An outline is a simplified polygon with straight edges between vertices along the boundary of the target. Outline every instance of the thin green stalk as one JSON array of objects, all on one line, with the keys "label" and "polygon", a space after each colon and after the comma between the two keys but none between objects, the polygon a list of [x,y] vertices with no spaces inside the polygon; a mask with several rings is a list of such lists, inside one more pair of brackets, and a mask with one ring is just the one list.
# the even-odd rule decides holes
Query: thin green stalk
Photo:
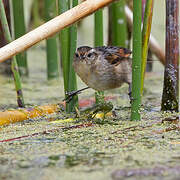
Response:
[{"label": "thin green stalk", "polygon": [[33,3],[32,11],[33,19],[34,22],[33,23],[34,28],[38,27],[41,23],[41,20],[39,10],[39,1],[38,0],[34,0]]},{"label": "thin green stalk", "polygon": [[121,0],[121,1],[113,3],[109,8],[110,14],[110,28],[109,26],[110,30],[111,28],[109,36],[111,36],[111,45],[118,46],[127,47],[127,25],[125,12],[124,7],[125,9],[125,0]]},{"label": "thin green stalk", "polygon": [[142,49],[142,37],[141,28],[142,10],[142,0],[133,0],[133,53],[132,72],[132,96],[131,115],[131,120],[139,120],[141,119],[140,115],[141,97],[140,91],[141,89],[141,80],[140,82],[141,76],[141,67]]},{"label": "thin green stalk", "polygon": [[[23,0],[14,0],[16,1],[12,1],[13,12],[14,26],[14,31],[15,39],[19,38],[20,37],[26,33],[25,23],[24,16],[24,9]],[[27,56],[26,52],[19,53],[16,57],[19,69],[20,74],[23,75],[28,76],[28,71]]]},{"label": "thin green stalk", "polygon": [[153,12],[153,0],[146,0],[146,3],[144,17],[143,22],[142,39],[142,60],[141,69],[142,67],[141,72],[141,95],[143,94],[144,80],[145,73],[146,69],[147,59],[148,51],[148,47],[149,39],[151,31],[152,18]]},{"label": "thin green stalk", "polygon": [[[12,62],[12,66],[11,64],[14,79],[15,83],[15,85],[17,96],[17,102],[19,107],[25,107],[24,102],[22,91],[20,76],[18,70],[17,61],[16,63],[16,58],[14,55]],[[4,1],[0,0],[0,17],[2,25],[3,30],[5,34],[5,37],[8,43],[9,41],[9,44],[12,40],[8,24],[6,16],[4,7],[3,2]]]},{"label": "thin green stalk", "polygon": [[[57,42],[57,36],[53,36],[53,37],[47,39],[46,42],[46,47],[47,65],[47,75],[48,79],[53,79],[58,77],[59,75],[58,55]],[[45,5],[45,20],[48,21],[56,16],[56,0],[46,0],[44,1]]]},{"label": "thin green stalk", "polygon": [[[77,89],[77,86],[75,73],[72,67],[72,65],[74,54],[76,49],[77,37],[77,30],[76,25],[74,25],[69,28],[66,28],[61,31],[60,36],[61,52],[61,56],[63,69],[64,85],[64,89],[65,93],[68,92],[72,91]],[[66,11],[70,8],[70,0],[69,1],[59,0],[59,13],[62,13]],[[71,112],[73,111],[75,106],[77,106],[78,99],[76,95],[66,106],[66,110],[67,112]],[[72,6],[74,7],[75,6],[79,3],[78,2],[77,0],[73,0]]]},{"label": "thin green stalk", "polygon": [[[68,90],[68,85],[69,73],[66,72],[68,72],[69,64],[69,50],[70,52],[69,45],[70,47],[69,42],[69,38],[70,40],[69,33],[70,29],[69,27],[67,28],[63,28],[65,29],[61,30],[60,35],[60,42],[61,52],[61,56],[63,71],[64,84],[64,88],[65,94]],[[69,5],[68,1],[60,0],[58,0],[59,15],[60,14],[61,14],[68,10],[69,9]]]},{"label": "thin green stalk", "polygon": [[[99,46],[103,46],[104,44],[103,37],[104,39],[103,26],[103,10],[101,9],[102,10],[97,10],[99,11],[95,12],[94,17],[94,43],[95,47]],[[95,92],[95,96],[96,104],[98,104],[104,102],[104,92],[102,91],[97,91]]]},{"label": "thin green stalk", "polygon": [[[69,57],[69,74],[68,87],[68,91],[72,91],[77,90],[77,85],[76,76],[73,68],[72,65],[74,57],[74,54],[76,50],[77,44],[77,28],[76,24],[75,24],[70,27],[70,49],[69,54],[70,52]],[[74,111],[74,107],[76,106],[77,108],[78,104],[78,97],[76,96],[74,96],[71,102],[67,104],[67,112],[71,112]],[[78,5],[78,0],[73,0],[72,5],[72,7],[74,7]]]},{"label": "thin green stalk", "polygon": [[94,24],[95,22],[94,27],[94,45],[97,46],[103,46],[104,42],[103,40],[104,36],[103,29],[103,10],[101,9],[99,10],[96,12],[95,11],[94,18]]}]

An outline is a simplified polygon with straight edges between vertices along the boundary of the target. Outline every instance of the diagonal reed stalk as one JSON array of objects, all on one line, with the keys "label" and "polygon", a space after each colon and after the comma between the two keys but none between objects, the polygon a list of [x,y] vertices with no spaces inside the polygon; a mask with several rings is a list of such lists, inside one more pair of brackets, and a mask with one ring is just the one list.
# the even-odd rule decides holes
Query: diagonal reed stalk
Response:
[{"label": "diagonal reed stalk", "polygon": [[[73,57],[76,49],[77,37],[77,30],[76,25],[72,25],[71,27],[66,28],[61,31],[60,36],[61,54],[62,63],[63,69],[64,85],[64,89],[65,93],[68,92],[72,91],[77,89],[77,86],[75,73],[72,67]],[[59,13],[61,14],[68,10],[70,7],[70,1],[59,0],[58,2],[59,4]],[[66,105],[66,111],[68,112],[72,112],[77,104],[78,100],[77,96],[74,96],[72,100],[68,103]],[[78,1],[76,0],[74,2],[73,0],[72,6],[76,6],[78,3]]]},{"label": "diagonal reed stalk", "polygon": [[[16,60],[16,58],[14,55],[13,58],[11,66],[13,74],[15,85],[17,96],[17,102],[19,107],[25,107],[24,102],[22,91],[20,76],[19,74],[18,67]],[[8,43],[10,43],[12,40],[8,24],[6,16],[4,7],[3,2],[4,1],[0,0],[0,17],[2,25],[3,30],[5,34],[5,37]]]},{"label": "diagonal reed stalk", "polygon": [[[20,37],[26,33],[25,23],[24,16],[24,4],[22,0],[14,0],[16,1],[12,1],[13,14],[14,24],[14,31],[15,39],[19,38]],[[16,57],[18,65],[18,68],[21,75],[28,76],[28,70],[27,57],[27,53],[25,52],[19,53]]]},{"label": "diagonal reed stalk", "polygon": [[31,47],[41,41],[48,38],[56,33],[59,33],[59,31],[69,26],[83,18],[93,13],[97,10],[109,4],[115,0],[89,0],[81,3],[75,7],[54,18],[46,23],[31,31],[14,41],[12,42],[0,49],[0,62],[2,62],[23,51]]},{"label": "diagonal reed stalk", "polygon": [[133,53],[132,72],[132,96],[131,115],[131,120],[140,120],[141,118],[140,114],[141,98],[140,89],[141,91],[141,80],[140,82],[141,76],[141,67],[142,49],[142,38],[141,27],[142,9],[142,0],[133,0]]},{"label": "diagonal reed stalk", "polygon": [[[95,11],[94,18],[94,45],[95,47],[99,46],[103,46],[104,44],[104,39],[103,41],[104,36],[103,33],[104,35],[103,30],[103,10],[101,9],[102,10],[98,10],[96,13]],[[103,103],[104,101],[104,92],[102,91],[97,91],[96,90],[95,95],[96,104]]]},{"label": "diagonal reed stalk", "polygon": [[142,55],[141,72],[141,95],[143,94],[144,80],[145,73],[146,69],[147,60],[148,50],[148,46],[151,30],[152,19],[153,11],[153,0],[146,0],[145,10],[143,22],[142,39]]},{"label": "diagonal reed stalk", "polygon": [[[58,55],[57,40],[57,36],[55,36],[48,38],[46,41],[46,47],[47,65],[47,76],[48,80],[56,78],[59,76],[59,72]],[[56,15],[56,0],[50,0],[52,1],[46,0],[44,1],[45,5],[45,18],[46,22],[55,17]]]}]

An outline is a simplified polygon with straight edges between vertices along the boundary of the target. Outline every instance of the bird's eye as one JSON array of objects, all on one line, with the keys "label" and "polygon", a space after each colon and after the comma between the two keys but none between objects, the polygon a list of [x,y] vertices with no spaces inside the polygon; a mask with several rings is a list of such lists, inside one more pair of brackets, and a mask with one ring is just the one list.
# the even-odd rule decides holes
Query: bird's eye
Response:
[{"label": "bird's eye", "polygon": [[79,56],[79,54],[77,53],[75,53],[75,57],[78,58]]},{"label": "bird's eye", "polygon": [[92,58],[94,55],[94,53],[90,53],[86,56],[89,58]]}]

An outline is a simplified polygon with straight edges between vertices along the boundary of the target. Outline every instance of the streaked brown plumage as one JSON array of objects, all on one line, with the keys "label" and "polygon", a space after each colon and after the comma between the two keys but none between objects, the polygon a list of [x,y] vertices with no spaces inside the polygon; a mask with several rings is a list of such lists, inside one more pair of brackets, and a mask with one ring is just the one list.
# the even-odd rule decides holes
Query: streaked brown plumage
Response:
[{"label": "streaked brown plumage", "polygon": [[75,54],[74,59],[73,66],[75,71],[82,80],[87,86],[96,90],[101,91],[107,90],[120,87],[123,83],[128,83],[130,88],[131,86],[132,79],[131,76],[131,71],[132,73],[131,64],[131,60],[129,56],[131,55],[131,51],[125,48],[112,46],[105,46],[92,48],[87,46],[83,46],[78,48]]}]

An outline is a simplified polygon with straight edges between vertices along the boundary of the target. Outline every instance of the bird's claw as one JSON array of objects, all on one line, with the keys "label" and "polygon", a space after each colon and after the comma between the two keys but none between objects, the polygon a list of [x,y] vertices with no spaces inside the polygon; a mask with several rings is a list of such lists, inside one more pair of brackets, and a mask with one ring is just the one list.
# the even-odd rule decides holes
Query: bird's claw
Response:
[{"label": "bird's claw", "polygon": [[89,88],[90,87],[85,87],[85,88],[78,90],[76,90],[68,92],[67,91],[65,92],[66,98],[62,100],[65,101],[67,102],[65,103],[69,103],[72,99],[72,98],[78,94],[79,94],[83,91]]},{"label": "bird's claw", "polygon": [[67,102],[65,103],[69,103],[75,95],[79,94],[81,92],[77,91],[73,91],[67,92],[68,91],[65,92],[66,98],[62,100]]}]

